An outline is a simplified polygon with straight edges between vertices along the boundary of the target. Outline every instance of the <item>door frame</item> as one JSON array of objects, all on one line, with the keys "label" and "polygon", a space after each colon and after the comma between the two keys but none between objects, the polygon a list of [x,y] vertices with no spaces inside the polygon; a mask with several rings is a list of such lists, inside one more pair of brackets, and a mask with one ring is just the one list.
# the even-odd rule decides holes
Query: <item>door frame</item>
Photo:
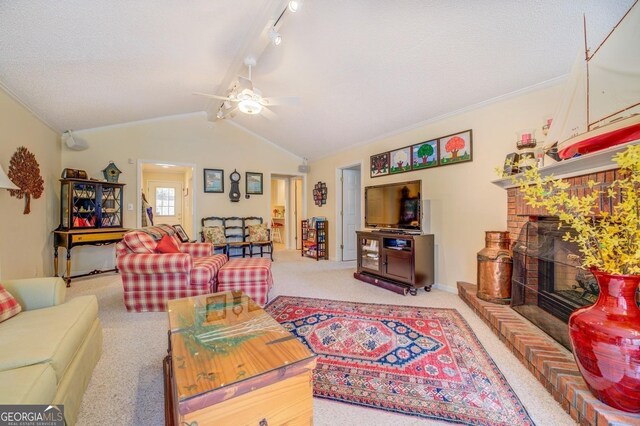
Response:
[{"label": "door frame", "polygon": [[[298,216],[303,218],[307,216],[307,174],[299,172],[284,172],[272,171],[267,173],[266,173],[268,184],[263,185],[265,194],[268,201],[267,212],[265,212],[265,218],[271,218],[271,182],[273,178],[289,178],[286,185],[285,206],[285,211],[288,219],[286,223],[293,223],[293,210],[289,206],[289,202],[291,198],[291,191],[290,178],[302,178],[302,198],[301,202],[302,210]],[[287,249],[291,248],[290,241],[291,226],[285,226],[285,246]],[[294,223],[294,227],[299,225]],[[293,249],[296,248],[294,244]]]},{"label": "door frame", "polygon": [[336,206],[335,215],[336,219],[335,230],[335,245],[336,261],[343,261],[343,251],[342,247],[344,238],[343,231],[343,217],[341,213],[343,209],[343,188],[344,182],[341,180],[342,176],[342,171],[345,169],[351,169],[357,166],[360,168],[360,204],[361,208],[360,221],[360,229],[363,229],[363,213],[362,209],[363,203],[363,188],[362,186],[364,181],[363,168],[363,161],[359,161],[336,167]]},{"label": "door frame", "polygon": [[[190,186],[192,193],[191,199],[192,203],[191,209],[192,213],[192,230],[186,230],[189,235],[196,236],[196,224],[199,223],[196,219],[196,194],[198,194],[197,185],[198,179],[195,178],[195,174],[197,167],[195,163],[178,162],[161,160],[137,159],[136,176],[136,211],[135,215],[136,219],[136,228],[142,228],[142,220],[140,212],[142,211],[142,200],[140,195],[143,189],[142,174],[142,168],[144,164],[167,164],[175,166],[191,168],[191,179]],[[183,212],[184,210],[184,202],[183,204]]]}]

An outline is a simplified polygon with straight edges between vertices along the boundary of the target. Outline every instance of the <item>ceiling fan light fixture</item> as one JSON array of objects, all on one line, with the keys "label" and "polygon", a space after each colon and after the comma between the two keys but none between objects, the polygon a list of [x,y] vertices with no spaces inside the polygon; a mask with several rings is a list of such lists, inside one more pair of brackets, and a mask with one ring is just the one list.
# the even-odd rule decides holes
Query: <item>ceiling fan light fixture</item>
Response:
[{"label": "ceiling fan light fixture", "polygon": [[274,27],[272,27],[269,31],[269,37],[273,45],[276,46],[280,45],[282,41],[282,38],[280,34],[276,31]]},{"label": "ceiling fan light fixture", "polygon": [[223,109],[219,109],[216,115],[217,118],[220,119],[224,118],[224,114],[222,110]]},{"label": "ceiling fan light fixture", "polygon": [[293,13],[298,12],[301,6],[302,6],[303,0],[290,0],[288,4],[288,9]]},{"label": "ceiling fan light fixture", "polygon": [[263,109],[262,105],[258,102],[252,99],[247,99],[239,102],[238,107],[242,113],[253,115],[259,114]]}]

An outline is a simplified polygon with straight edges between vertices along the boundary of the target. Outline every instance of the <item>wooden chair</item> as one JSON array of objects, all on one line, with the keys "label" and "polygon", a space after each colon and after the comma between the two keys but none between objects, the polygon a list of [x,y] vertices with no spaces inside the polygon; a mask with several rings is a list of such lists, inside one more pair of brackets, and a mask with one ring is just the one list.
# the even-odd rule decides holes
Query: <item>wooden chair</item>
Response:
[{"label": "wooden chair", "polygon": [[[271,262],[273,259],[273,242],[271,236],[271,230],[267,228],[268,237],[268,241],[253,242],[249,242],[249,252],[251,257],[253,257],[254,251],[254,247],[259,249],[260,257],[262,257],[265,253],[270,255]],[[263,217],[244,217],[245,235],[245,241],[249,241],[249,226],[254,225],[263,224]],[[269,248],[267,252],[264,252],[265,248]]]},{"label": "wooden chair", "polygon": [[[225,218],[221,217],[212,216],[212,217],[201,218],[201,223],[203,230],[200,232],[201,236],[201,241],[205,242],[204,228],[209,227],[220,226],[225,230]],[[225,243],[213,244],[214,255],[218,251],[223,254],[228,254],[228,248],[227,241],[223,242]],[[226,236],[226,230],[225,232],[225,238]]]},{"label": "wooden chair", "polygon": [[244,258],[246,254],[246,250],[249,249],[251,254],[250,244],[248,240],[248,233],[245,224],[245,218],[239,217],[225,217],[223,219],[227,241],[227,255],[230,257],[237,257],[241,256]]}]

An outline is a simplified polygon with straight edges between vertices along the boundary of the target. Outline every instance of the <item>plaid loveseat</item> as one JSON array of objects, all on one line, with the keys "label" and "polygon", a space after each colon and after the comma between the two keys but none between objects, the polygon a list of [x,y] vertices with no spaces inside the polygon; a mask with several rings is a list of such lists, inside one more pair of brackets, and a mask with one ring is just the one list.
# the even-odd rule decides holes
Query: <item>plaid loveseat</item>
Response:
[{"label": "plaid loveseat", "polygon": [[[213,246],[208,243],[181,243],[171,225],[157,225],[127,232],[116,246],[117,266],[122,277],[124,293],[124,302],[127,310],[137,312],[166,310],[166,300],[216,292],[217,272],[228,260],[226,254],[213,254]],[[156,253],[157,244],[165,234],[174,239],[180,249],[180,253]]]}]

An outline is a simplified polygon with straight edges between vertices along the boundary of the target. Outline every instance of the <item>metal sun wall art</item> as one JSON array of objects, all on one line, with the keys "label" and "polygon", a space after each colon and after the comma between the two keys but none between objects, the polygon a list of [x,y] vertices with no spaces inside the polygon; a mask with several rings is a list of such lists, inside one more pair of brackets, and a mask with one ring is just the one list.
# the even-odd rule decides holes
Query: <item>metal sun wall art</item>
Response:
[{"label": "metal sun wall art", "polygon": [[472,129],[437,138],[383,153],[372,155],[370,159],[370,178],[424,169],[465,162],[472,161]]},{"label": "metal sun wall art", "polygon": [[315,186],[313,192],[313,196],[315,204],[320,207],[325,204],[326,204],[327,196],[327,188],[326,183],[319,181]]}]

